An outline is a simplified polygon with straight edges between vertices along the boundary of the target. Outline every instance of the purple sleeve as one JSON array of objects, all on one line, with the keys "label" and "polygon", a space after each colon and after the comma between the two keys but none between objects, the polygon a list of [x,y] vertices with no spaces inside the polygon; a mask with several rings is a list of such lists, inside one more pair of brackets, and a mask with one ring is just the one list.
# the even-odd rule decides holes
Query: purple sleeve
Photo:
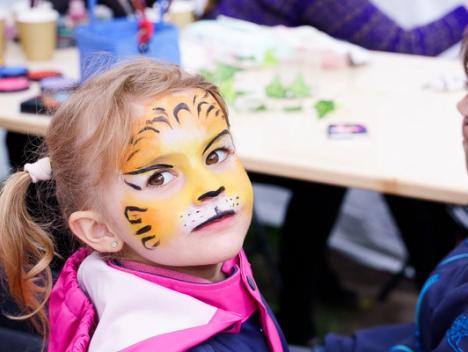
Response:
[{"label": "purple sleeve", "polygon": [[382,12],[368,0],[224,0],[219,0],[217,5],[210,15],[214,17],[221,14],[265,25],[277,25],[281,24],[289,26],[310,25],[334,37],[354,43],[369,49],[434,56],[439,54],[461,40],[465,27],[468,23],[468,12],[464,7],[460,6],[438,20],[411,30],[405,30],[394,21]]},{"label": "purple sleeve", "polygon": [[439,54],[461,40],[465,28],[468,23],[468,11],[463,7],[459,6],[437,21],[409,30],[404,29],[382,12],[368,0],[311,0],[300,2],[303,9],[299,9],[302,13],[301,24],[309,24],[337,38],[346,40],[372,50],[376,50],[434,56]]}]

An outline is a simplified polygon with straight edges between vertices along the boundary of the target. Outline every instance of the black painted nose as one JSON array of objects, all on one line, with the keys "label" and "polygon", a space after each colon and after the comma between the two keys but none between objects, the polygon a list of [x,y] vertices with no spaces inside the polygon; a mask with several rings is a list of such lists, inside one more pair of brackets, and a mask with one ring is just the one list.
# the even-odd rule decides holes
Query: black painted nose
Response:
[{"label": "black painted nose", "polygon": [[200,201],[203,201],[210,198],[214,198],[216,197],[224,191],[225,191],[225,187],[223,186],[221,186],[218,190],[214,191],[210,191],[205,193],[198,197],[199,202]]}]

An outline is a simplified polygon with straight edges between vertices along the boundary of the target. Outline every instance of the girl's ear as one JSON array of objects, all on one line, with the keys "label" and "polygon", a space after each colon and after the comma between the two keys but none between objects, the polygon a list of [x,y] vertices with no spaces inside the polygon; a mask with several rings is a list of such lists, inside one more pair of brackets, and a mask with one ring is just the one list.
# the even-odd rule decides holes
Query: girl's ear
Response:
[{"label": "girl's ear", "polygon": [[107,224],[103,222],[100,215],[93,211],[78,211],[71,214],[68,221],[71,230],[79,239],[98,252],[117,252],[121,250],[124,244],[109,228]]}]

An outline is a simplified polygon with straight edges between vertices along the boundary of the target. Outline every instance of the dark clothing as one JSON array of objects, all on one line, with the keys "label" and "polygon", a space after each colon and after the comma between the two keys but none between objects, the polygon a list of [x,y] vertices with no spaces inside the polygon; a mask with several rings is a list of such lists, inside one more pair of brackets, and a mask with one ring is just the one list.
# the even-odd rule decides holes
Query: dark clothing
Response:
[{"label": "dark clothing", "polygon": [[[279,265],[282,281],[282,289],[280,290],[278,319],[289,343],[296,344],[304,344],[312,337],[316,335],[316,328],[313,319],[314,302],[318,296],[325,296],[335,293],[340,286],[339,281],[329,264],[327,243],[333,227],[338,216],[346,188],[250,173],[251,181],[278,185],[290,189],[292,193],[282,231],[279,250]],[[399,229],[409,255],[409,262],[415,268],[417,285],[421,287],[439,261],[455,247],[459,229],[447,211],[445,204],[403,197],[386,195],[386,201]],[[306,278],[302,275],[308,273]]]},{"label": "dark clothing", "polygon": [[[191,352],[237,352],[241,351],[250,352],[269,352],[269,348],[260,324],[259,320],[258,311],[242,325],[238,334],[226,333],[221,333],[194,348],[188,350]],[[287,346],[284,346],[286,351]]]},{"label": "dark clothing", "polygon": [[38,336],[26,333],[19,331],[2,328],[0,328],[0,345],[2,351],[15,352],[41,352],[42,343],[42,339]]},{"label": "dark clothing", "polygon": [[399,351],[403,352],[422,351],[444,352],[453,351],[459,352],[468,350],[468,241],[465,240],[442,261],[438,265],[425,284],[420,294],[417,304],[414,323],[388,326],[358,331],[351,337],[344,337],[331,334],[326,337],[325,350],[330,352]]},{"label": "dark clothing", "polygon": [[219,0],[216,5],[208,15],[209,19],[220,15],[224,15],[237,18],[264,25],[282,25],[291,26],[310,25],[336,38],[342,39],[373,50],[407,53],[434,56],[439,54],[458,42],[462,39],[465,28],[468,23],[468,11],[461,5],[440,19],[429,24],[410,30],[405,30],[380,10],[368,0]]}]

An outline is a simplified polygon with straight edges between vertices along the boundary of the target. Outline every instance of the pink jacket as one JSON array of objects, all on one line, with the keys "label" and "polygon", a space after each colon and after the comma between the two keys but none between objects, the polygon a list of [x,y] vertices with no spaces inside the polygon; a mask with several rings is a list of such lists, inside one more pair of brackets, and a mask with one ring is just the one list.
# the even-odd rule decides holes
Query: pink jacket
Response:
[{"label": "pink jacket", "polygon": [[[251,268],[243,252],[223,265],[223,271],[236,273],[221,282],[208,284],[192,283],[141,271],[121,267],[100,258],[98,254],[82,248],[68,259],[52,292],[49,303],[50,330],[48,352],[120,351],[184,351],[196,346],[221,332],[238,332],[242,323],[258,308],[261,323],[271,351],[279,352],[285,350],[277,327],[262,299],[261,295],[253,279]],[[83,282],[87,289],[82,290]]]}]

